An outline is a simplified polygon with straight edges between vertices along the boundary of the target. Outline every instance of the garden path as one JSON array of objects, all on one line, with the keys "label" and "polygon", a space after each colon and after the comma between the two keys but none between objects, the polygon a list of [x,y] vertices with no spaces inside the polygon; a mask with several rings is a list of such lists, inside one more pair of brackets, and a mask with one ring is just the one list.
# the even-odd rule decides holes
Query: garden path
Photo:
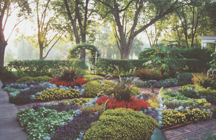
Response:
[{"label": "garden path", "polygon": [[[24,132],[23,132],[21,127],[17,120],[16,115],[17,111],[18,111],[15,105],[8,102],[9,100],[8,93],[1,88],[0,89],[0,140],[26,140],[28,139],[28,135]],[[0,80],[0,87],[2,87],[2,83]]]}]

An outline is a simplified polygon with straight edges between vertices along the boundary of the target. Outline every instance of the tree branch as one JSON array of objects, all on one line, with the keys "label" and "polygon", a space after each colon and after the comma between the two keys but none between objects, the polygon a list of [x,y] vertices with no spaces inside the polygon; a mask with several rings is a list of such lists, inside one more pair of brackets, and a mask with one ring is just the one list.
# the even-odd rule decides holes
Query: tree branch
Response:
[{"label": "tree branch", "polygon": [[131,0],[127,5],[126,7],[121,10],[119,10],[119,13],[123,11],[127,10],[127,9],[129,6],[134,0]]},{"label": "tree branch", "polygon": [[[46,58],[49,53],[56,43],[57,43],[64,33],[62,33],[59,37],[50,48],[46,54],[43,58],[44,60]],[[56,33],[56,35],[57,35],[57,34]]]},{"label": "tree branch", "polygon": [[25,18],[21,20],[16,24],[15,24],[11,32],[6,41],[8,41],[13,32],[17,25],[19,25]]},{"label": "tree branch", "polygon": [[103,4],[107,6],[108,7],[113,10],[114,9],[111,5],[100,0],[95,0],[98,1]]}]

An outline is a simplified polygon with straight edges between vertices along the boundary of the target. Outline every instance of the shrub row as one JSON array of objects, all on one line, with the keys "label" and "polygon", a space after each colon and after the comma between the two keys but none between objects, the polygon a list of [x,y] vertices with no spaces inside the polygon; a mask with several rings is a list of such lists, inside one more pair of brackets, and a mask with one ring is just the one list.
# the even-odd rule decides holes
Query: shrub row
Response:
[{"label": "shrub row", "polygon": [[17,71],[18,75],[18,77],[29,76],[35,77],[36,76],[48,76],[52,77],[53,75],[52,71],[50,70],[55,69],[60,67],[57,64],[60,62],[68,62],[70,61],[75,62],[75,66],[80,68],[82,69],[86,69],[89,67],[85,64],[84,60],[78,59],[72,59],[70,60],[21,60],[23,61],[19,60],[12,61],[8,64],[8,68],[12,70],[13,69],[15,69]]},{"label": "shrub row", "polygon": [[[185,49],[181,49],[177,48],[171,49],[170,57],[171,56],[175,58],[179,58],[192,59],[199,59],[198,68],[205,68],[206,70],[210,68],[210,67],[208,63],[209,62],[213,59],[212,58],[210,55],[214,52],[212,50],[208,49],[201,49],[201,47],[199,47],[193,48],[192,47]],[[154,49],[147,49],[143,51],[142,51],[139,56],[138,58],[141,59],[146,59],[148,58],[156,52],[156,50]],[[193,65],[195,66],[191,68],[197,68],[196,64]],[[191,67],[189,66],[188,66],[189,68]],[[191,71],[191,69],[188,70]],[[203,69],[199,70],[202,71],[202,70]],[[190,65],[192,65],[191,63]]]},{"label": "shrub row", "polygon": [[143,63],[147,62],[148,60],[149,62],[149,59],[135,60],[129,60],[113,59],[104,59],[100,58],[99,60],[98,58],[98,61],[96,65],[97,68],[97,72],[100,73],[107,74],[118,75],[118,72],[114,65],[116,65],[121,73],[121,75],[129,75],[129,72],[131,68],[134,72],[137,68],[141,68],[143,67]]},{"label": "shrub row", "polygon": [[[98,74],[105,74],[118,75],[118,72],[114,65],[116,65],[121,73],[119,74],[124,76],[129,75],[131,74],[127,73],[132,69],[132,73],[133,73],[138,69],[146,67],[142,64],[144,63],[150,60],[151,59],[145,58],[147,59],[132,60],[128,60],[110,59],[99,59],[96,65]],[[203,67],[204,68],[207,66],[199,60],[197,59],[182,59],[178,58],[180,59],[176,59],[177,66],[178,66],[180,71],[185,71],[192,72],[203,71]]]},{"label": "shrub row", "polygon": [[39,76],[35,77],[25,76],[21,78],[16,81],[17,82],[32,82],[30,81],[39,82],[46,82],[51,80],[53,78],[46,76]]}]

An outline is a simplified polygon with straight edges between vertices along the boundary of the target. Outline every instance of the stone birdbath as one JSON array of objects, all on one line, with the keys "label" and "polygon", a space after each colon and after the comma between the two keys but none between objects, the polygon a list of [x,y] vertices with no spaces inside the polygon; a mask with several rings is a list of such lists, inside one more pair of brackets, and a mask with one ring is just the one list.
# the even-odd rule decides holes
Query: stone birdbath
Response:
[{"label": "stone birdbath", "polygon": [[154,84],[158,81],[154,80],[149,80],[149,81],[151,84],[151,93],[154,93]]}]

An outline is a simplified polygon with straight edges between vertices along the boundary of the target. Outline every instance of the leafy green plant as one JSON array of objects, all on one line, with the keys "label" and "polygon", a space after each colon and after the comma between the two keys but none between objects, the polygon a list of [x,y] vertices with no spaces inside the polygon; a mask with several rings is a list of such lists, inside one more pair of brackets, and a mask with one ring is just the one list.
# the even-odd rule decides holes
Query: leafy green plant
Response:
[{"label": "leafy green plant", "polygon": [[88,82],[88,83],[84,85],[85,95],[84,93],[85,97],[96,97],[97,95],[100,91],[100,88],[103,86],[97,81],[92,81]]},{"label": "leafy green plant", "polygon": [[[119,101],[124,101],[129,102],[133,93],[132,91],[133,89],[134,80],[128,83],[127,81],[124,84],[121,79],[120,74],[119,75],[119,80],[120,82],[113,87],[109,88],[108,91],[109,91],[108,95],[113,95],[116,100]],[[120,73],[120,72],[117,66],[115,66],[117,70],[118,73]],[[97,94],[99,95],[102,93]],[[131,72],[130,70],[129,73]],[[126,79],[128,80],[130,79]]]},{"label": "leafy green plant", "polygon": [[109,109],[107,110],[102,114],[97,122],[92,123],[92,127],[86,131],[84,136],[84,140],[101,139],[111,139],[115,140],[124,139],[132,139],[141,140],[145,139],[146,140],[150,139],[151,136],[156,126],[159,127],[155,119],[140,112],[129,109],[120,108],[118,109]]},{"label": "leafy green plant", "polygon": [[23,130],[28,132],[27,133],[29,134],[28,138],[31,139],[45,139],[45,137],[51,138],[50,133],[58,129],[62,124],[66,123],[71,120],[74,116],[75,114],[73,110],[71,110],[68,112],[63,111],[61,112],[57,112],[56,110],[46,109],[44,107],[40,107],[37,111],[31,108],[23,109],[19,110],[17,114],[16,115],[21,125]]},{"label": "leafy green plant", "polygon": [[88,66],[86,65],[84,60],[80,59],[72,59],[70,60],[21,60],[23,61],[19,60],[12,61],[8,64],[8,68],[12,70],[13,69],[15,69],[17,72],[19,78],[26,76],[30,76],[34,77],[39,76],[48,76],[52,77],[55,75],[52,73],[52,69],[58,69],[59,67],[59,65],[55,65],[61,62],[65,62],[67,63],[70,61],[75,61],[75,67],[85,70],[88,69]]},{"label": "leafy green plant", "polygon": [[67,62],[68,61],[64,62],[61,62],[61,61],[57,64],[55,64],[59,67],[56,69],[54,69],[52,70],[55,75],[55,78],[58,78],[59,80],[68,81],[73,81],[78,78],[80,77],[84,77],[82,76],[86,73],[85,70],[81,69],[76,67],[76,63],[78,62],[74,61],[74,62],[70,60]]}]

